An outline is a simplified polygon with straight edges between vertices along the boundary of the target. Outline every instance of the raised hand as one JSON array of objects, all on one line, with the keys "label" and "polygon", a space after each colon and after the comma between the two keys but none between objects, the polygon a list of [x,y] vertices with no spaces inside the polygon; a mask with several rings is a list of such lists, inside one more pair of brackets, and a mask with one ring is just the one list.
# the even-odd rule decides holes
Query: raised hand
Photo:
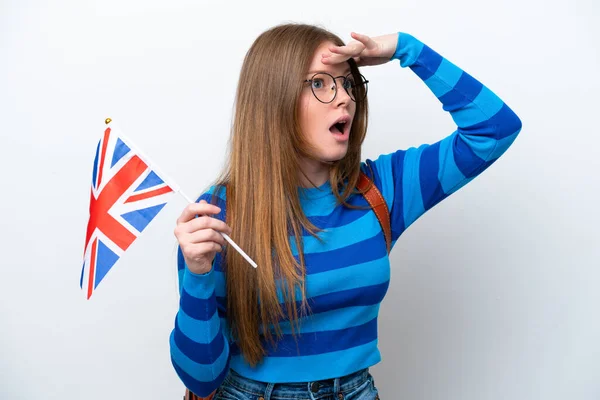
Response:
[{"label": "raised hand", "polygon": [[322,63],[332,65],[344,62],[351,58],[355,60],[359,66],[379,65],[388,62],[395,52],[398,38],[398,33],[384,35],[371,38],[369,36],[352,32],[351,35],[354,39],[344,46],[330,46],[327,52],[322,54]]}]

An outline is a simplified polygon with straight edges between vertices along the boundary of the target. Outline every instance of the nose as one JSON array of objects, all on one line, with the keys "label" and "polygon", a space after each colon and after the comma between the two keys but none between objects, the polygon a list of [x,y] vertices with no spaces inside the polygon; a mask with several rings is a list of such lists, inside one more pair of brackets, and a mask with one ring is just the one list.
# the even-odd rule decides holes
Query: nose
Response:
[{"label": "nose", "polygon": [[342,85],[337,84],[337,92],[335,100],[336,107],[342,104],[346,105],[350,102],[352,101],[349,95]]}]

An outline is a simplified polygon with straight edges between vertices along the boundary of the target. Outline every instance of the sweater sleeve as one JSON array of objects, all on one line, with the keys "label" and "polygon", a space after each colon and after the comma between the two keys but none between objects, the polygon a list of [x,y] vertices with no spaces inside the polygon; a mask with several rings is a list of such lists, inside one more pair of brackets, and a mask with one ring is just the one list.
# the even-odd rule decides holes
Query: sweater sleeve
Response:
[{"label": "sweater sleeve", "polygon": [[[230,354],[225,315],[224,286],[223,271],[216,267],[220,264],[221,254],[217,253],[211,269],[207,274],[195,274],[188,269],[185,263],[182,251],[178,248],[177,264],[178,268],[180,297],[179,308],[175,320],[175,325],[170,336],[170,353],[173,366],[180,379],[188,389],[198,396],[203,397],[208,396],[220,386],[229,369]],[[202,195],[199,200],[204,199],[210,202],[210,195]],[[216,217],[225,219],[223,212]]]},{"label": "sweater sleeve", "polygon": [[492,164],[507,150],[521,130],[521,121],[513,111],[496,95],[488,88],[411,35],[399,32],[397,47],[392,59],[399,59],[401,67],[409,67],[425,84],[442,104],[444,111],[449,112],[456,126],[456,130],[437,143],[423,145],[380,156],[375,161],[367,160],[365,171],[373,174],[374,182],[381,190],[390,211],[393,243],[416,220],[427,211],[469,182]]}]

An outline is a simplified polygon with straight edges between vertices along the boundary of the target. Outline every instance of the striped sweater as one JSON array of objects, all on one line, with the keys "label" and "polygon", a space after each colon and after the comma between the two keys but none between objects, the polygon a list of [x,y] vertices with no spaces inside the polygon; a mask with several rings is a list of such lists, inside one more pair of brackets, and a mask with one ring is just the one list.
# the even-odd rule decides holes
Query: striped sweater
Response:
[{"label": "striped sweater", "polygon": [[[388,288],[390,276],[390,265],[382,229],[374,213],[368,209],[353,209],[338,205],[328,182],[319,188],[299,189],[303,211],[314,225],[324,230],[319,234],[321,241],[309,235],[303,237],[306,269],[306,288],[311,314],[301,319],[300,335],[296,344],[289,322],[282,323],[283,336],[275,346],[266,345],[267,355],[259,365],[253,368],[245,362],[235,342],[230,341],[226,315],[225,282],[221,254],[217,254],[211,272],[202,275],[194,274],[187,269],[180,250],[178,257],[180,288],[180,305],[170,339],[171,358],[175,369],[185,386],[198,395],[206,396],[218,387],[230,368],[246,377],[265,382],[292,382],[321,380],[345,375],[379,362],[377,319],[381,302]],[[506,104],[486,87],[411,35],[400,32],[394,58],[400,60],[401,67],[409,67],[428,87],[451,115],[458,129],[437,143],[398,151],[361,163],[361,169],[370,175],[383,195],[391,214],[392,246],[411,224],[427,211],[482,172],[507,150],[521,129],[521,121]],[[218,193],[218,205],[223,211],[217,218],[225,219],[225,193]],[[349,204],[367,206],[365,199],[358,194],[349,199]],[[210,201],[211,190],[199,198]],[[290,240],[292,248],[297,255],[296,241]]]}]

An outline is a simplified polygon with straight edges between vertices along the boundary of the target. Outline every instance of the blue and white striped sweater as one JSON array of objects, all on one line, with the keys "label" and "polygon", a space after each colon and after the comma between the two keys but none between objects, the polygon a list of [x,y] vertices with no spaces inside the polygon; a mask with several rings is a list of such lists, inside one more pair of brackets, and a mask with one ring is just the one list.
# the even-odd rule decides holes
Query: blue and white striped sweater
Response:
[{"label": "blue and white striped sweater", "polygon": [[[220,254],[216,257],[213,270],[205,275],[192,274],[186,267],[180,251],[178,259],[181,294],[180,307],[170,341],[172,362],[183,383],[198,396],[206,396],[218,388],[230,367],[246,377],[265,382],[291,382],[319,380],[342,376],[375,364],[381,360],[377,345],[377,317],[380,305],[389,285],[390,267],[384,236],[375,214],[368,209],[351,209],[338,205],[328,183],[320,188],[302,189],[301,203],[306,216],[323,231],[319,233],[322,242],[309,235],[304,236],[307,297],[312,313],[301,320],[300,337],[295,342],[288,321],[282,324],[284,336],[274,349],[267,344],[268,356],[254,369],[245,362],[235,343],[230,343],[225,313],[225,283]],[[393,244],[407,228],[425,212],[467,183],[493,163],[512,143],[521,129],[521,121],[496,95],[472,77],[408,34],[400,33],[394,59],[399,59],[402,67],[409,67],[422,79],[451,115],[458,129],[439,142],[381,156],[374,161],[368,160],[360,167],[371,175],[386,201],[390,212]],[[219,193],[218,204],[223,210],[217,218],[225,219],[225,193]],[[362,195],[349,198],[350,204],[368,206]],[[209,200],[212,191],[200,197]],[[291,240],[292,250],[297,254],[295,242]]]}]

